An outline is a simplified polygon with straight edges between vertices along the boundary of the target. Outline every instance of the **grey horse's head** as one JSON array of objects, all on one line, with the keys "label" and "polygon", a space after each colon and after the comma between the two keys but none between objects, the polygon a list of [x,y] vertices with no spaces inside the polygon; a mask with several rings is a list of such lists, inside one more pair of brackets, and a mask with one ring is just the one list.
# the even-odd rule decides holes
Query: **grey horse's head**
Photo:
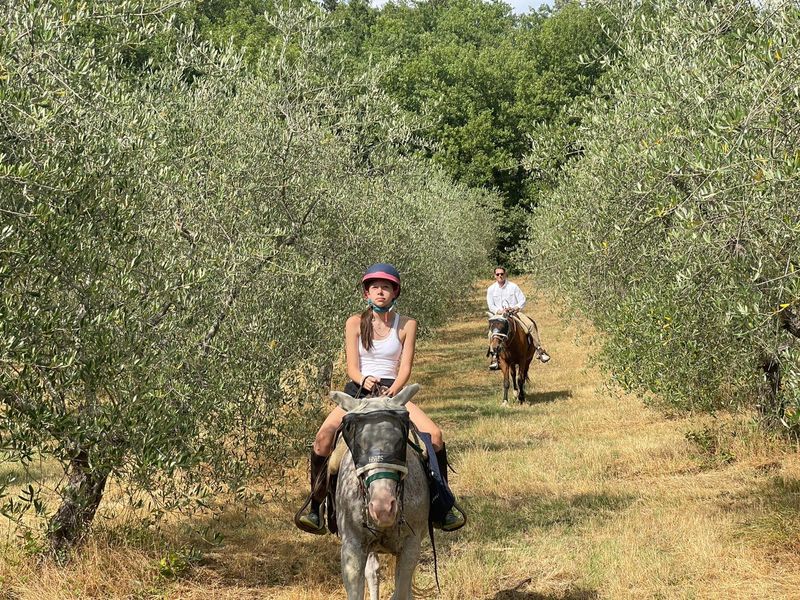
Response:
[{"label": "grey horse's head", "polygon": [[343,435],[351,451],[357,474],[363,485],[369,517],[378,528],[388,528],[396,523],[399,510],[398,491],[400,483],[408,471],[406,464],[406,451],[409,422],[408,412],[405,405],[419,390],[419,385],[415,384],[405,388],[395,396],[365,399],[356,399],[342,392],[331,392],[331,398],[348,413],[343,420]]}]

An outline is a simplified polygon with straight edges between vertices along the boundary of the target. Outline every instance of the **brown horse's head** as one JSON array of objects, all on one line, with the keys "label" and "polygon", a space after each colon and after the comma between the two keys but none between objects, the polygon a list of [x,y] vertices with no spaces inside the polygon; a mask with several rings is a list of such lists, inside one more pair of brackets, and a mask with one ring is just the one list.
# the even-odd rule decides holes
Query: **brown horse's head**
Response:
[{"label": "brown horse's head", "polygon": [[505,348],[508,341],[510,329],[510,322],[508,318],[500,315],[492,315],[489,320],[490,336],[490,341],[488,354],[498,359],[501,353]]}]

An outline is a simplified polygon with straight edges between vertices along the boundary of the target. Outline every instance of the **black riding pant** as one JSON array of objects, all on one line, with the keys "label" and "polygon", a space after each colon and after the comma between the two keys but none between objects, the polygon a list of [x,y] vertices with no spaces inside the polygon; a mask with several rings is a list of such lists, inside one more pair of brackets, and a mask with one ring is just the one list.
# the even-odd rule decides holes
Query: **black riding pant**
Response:
[{"label": "black riding pant", "polygon": [[[343,391],[347,394],[355,398],[362,398],[374,396],[374,392],[360,386],[360,384],[354,381],[349,381],[345,386]],[[383,387],[389,387],[394,383],[395,379],[391,378],[384,378],[379,380],[379,385]]]}]

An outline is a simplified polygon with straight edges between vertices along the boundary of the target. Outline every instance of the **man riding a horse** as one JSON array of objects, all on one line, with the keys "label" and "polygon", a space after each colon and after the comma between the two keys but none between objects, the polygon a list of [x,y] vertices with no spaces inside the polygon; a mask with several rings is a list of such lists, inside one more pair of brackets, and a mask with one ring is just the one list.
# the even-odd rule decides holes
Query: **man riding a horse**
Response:
[{"label": "man riding a horse", "polygon": [[[529,343],[534,349],[534,357],[545,363],[550,360],[550,356],[543,348],[540,339],[537,324],[521,311],[526,305],[526,297],[518,285],[506,279],[506,271],[504,267],[499,266],[494,269],[495,282],[487,289],[487,303],[490,314],[494,316],[501,316],[510,319],[516,319],[523,327]],[[500,370],[499,355],[495,347],[494,351],[491,347],[489,353],[491,359],[489,370]]]}]

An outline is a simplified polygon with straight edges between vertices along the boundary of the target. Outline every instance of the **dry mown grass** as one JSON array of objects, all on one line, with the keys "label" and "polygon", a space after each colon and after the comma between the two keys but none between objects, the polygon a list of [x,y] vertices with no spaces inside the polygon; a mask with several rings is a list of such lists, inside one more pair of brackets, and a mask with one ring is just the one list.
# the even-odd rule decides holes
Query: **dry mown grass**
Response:
[{"label": "dry mown grass", "polygon": [[[453,478],[454,487],[470,514],[470,523],[464,530],[437,536],[443,599],[520,600],[582,600],[608,598],[800,598],[800,461],[792,449],[758,435],[744,418],[689,417],[666,419],[634,398],[603,390],[601,376],[587,365],[588,347],[575,341],[580,329],[564,322],[556,304],[539,297],[527,311],[538,319],[552,362],[533,366],[528,405],[501,407],[500,375],[486,371],[484,323],[479,310],[439,331],[435,339],[420,344],[415,378],[425,387],[417,400],[444,428],[457,473]],[[224,535],[222,545],[207,544],[197,534],[173,532],[136,541],[111,527],[67,569],[31,566],[26,554],[8,549],[0,569],[0,598],[28,599],[55,598],[324,599],[344,597],[338,574],[338,545],[334,537],[317,538],[294,531],[290,517],[305,491],[305,469],[298,469],[287,500],[245,512],[232,506],[223,516],[196,525],[198,530],[214,530]],[[199,549],[199,560],[170,580],[160,573],[167,547]],[[428,549],[417,581],[422,588],[432,585],[432,560]]]}]

